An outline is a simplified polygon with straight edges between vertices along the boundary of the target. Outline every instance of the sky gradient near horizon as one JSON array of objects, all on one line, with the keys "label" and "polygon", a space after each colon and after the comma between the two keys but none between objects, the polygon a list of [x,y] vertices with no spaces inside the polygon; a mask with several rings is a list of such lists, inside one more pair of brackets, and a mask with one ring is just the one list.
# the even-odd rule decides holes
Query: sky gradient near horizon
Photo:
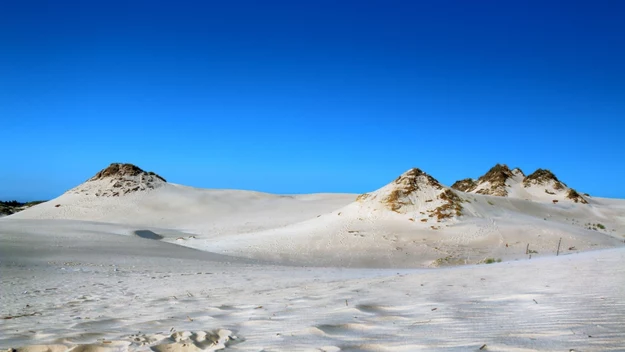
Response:
[{"label": "sky gradient near horizon", "polygon": [[4,148],[0,173],[0,200],[50,199],[79,184],[113,162],[129,162],[162,175],[171,182],[198,187],[247,189],[277,193],[341,192],[360,193],[378,189],[411,167],[419,167],[448,186],[458,179],[481,176],[497,162],[531,173],[537,168],[548,168],[572,188],[598,196],[625,198],[625,23],[625,2],[619,1],[240,1],[113,1],[17,1],[0,3],[0,139]]}]

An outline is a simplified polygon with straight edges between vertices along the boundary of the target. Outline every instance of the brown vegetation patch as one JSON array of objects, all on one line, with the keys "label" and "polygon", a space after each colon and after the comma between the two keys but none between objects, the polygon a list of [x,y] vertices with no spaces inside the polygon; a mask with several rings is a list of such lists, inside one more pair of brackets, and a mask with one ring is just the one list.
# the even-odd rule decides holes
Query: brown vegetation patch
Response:
[{"label": "brown vegetation patch", "polygon": [[573,189],[569,189],[569,190],[566,197],[569,199],[573,200],[576,203],[588,204],[588,201],[583,197],[576,191]]},{"label": "brown vegetation patch", "polygon": [[499,196],[507,196],[508,194],[506,187],[506,181],[514,175],[507,165],[503,164],[497,164],[488,171],[488,172],[479,178],[478,179],[478,184],[482,184],[487,182],[491,185],[489,189],[482,189],[476,192],[478,194],[490,195]]},{"label": "brown vegetation patch", "polygon": [[[95,196],[102,197],[114,197],[140,191],[155,189],[160,182],[166,182],[165,179],[153,172],[146,172],[137,166],[130,164],[113,163],[108,167],[100,171],[93,177],[86,182],[91,182],[105,180],[109,181],[108,185],[103,185],[94,192]],[[84,193],[84,189],[79,186],[72,191],[75,193]]]},{"label": "brown vegetation patch", "polygon": [[456,216],[461,216],[463,207],[461,206],[462,200],[456,193],[451,190],[447,189],[439,195],[439,198],[445,202],[444,204],[434,209],[433,214],[439,220]]},{"label": "brown vegetation patch", "polygon": [[478,179],[479,183],[488,182],[492,184],[503,184],[509,178],[513,176],[512,172],[507,165],[503,164],[497,164],[493,167],[485,174]]},{"label": "brown vegetation patch", "polygon": [[371,194],[365,193],[364,194],[360,194],[356,199],[357,202],[359,202],[363,201],[371,196],[369,195]]},{"label": "brown vegetation patch", "polygon": [[492,186],[488,189],[482,189],[476,192],[476,194],[499,196],[504,197],[508,195],[508,193],[506,189],[505,191],[505,186],[501,185],[490,185]]},{"label": "brown vegetation patch", "polygon": [[393,183],[404,186],[406,191],[412,192],[419,189],[418,184],[420,180],[423,183],[434,187],[437,189],[443,189],[442,185],[435,179],[431,176],[421,170],[417,168],[413,168],[408,171],[402,175],[397,178]]},{"label": "brown vegetation patch", "polygon": [[147,172],[136,166],[132,164],[112,163],[110,166],[98,172],[95,176],[87,181],[93,181],[102,179],[110,177],[131,176],[137,176],[143,174],[156,177],[166,183],[166,180],[160,176],[153,172]]},{"label": "brown vegetation patch", "polygon": [[476,189],[478,185],[477,185],[473,179],[467,178],[466,179],[460,180],[455,182],[451,187],[453,189],[463,192],[470,192]]},{"label": "brown vegetation patch", "polygon": [[566,185],[561,182],[550,170],[544,169],[537,169],[535,172],[527,176],[523,179],[523,183],[524,187],[528,187],[534,184],[539,185],[543,185],[553,181],[553,188],[556,190],[560,190],[564,189]]},{"label": "brown vegetation patch", "polygon": [[398,212],[400,208],[404,205],[400,200],[403,194],[404,193],[400,190],[393,190],[385,200],[385,202],[389,208],[393,211]]}]

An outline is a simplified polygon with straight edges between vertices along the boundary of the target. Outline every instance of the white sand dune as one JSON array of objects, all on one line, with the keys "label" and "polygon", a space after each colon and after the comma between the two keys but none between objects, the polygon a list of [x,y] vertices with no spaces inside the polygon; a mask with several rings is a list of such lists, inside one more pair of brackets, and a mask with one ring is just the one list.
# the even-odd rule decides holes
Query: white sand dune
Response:
[{"label": "white sand dune", "polygon": [[357,197],[353,194],[324,194],[278,195],[249,191],[199,189],[175,184],[167,183],[154,190],[128,194],[122,197],[98,197],[92,194],[77,194],[70,192],[50,201],[16,214],[11,218],[16,219],[63,219],[105,222],[143,227],[147,226],[174,229],[189,233],[216,236],[243,233],[279,227],[299,221],[303,221],[346,205]]},{"label": "white sand dune", "polygon": [[[207,251],[294,265],[389,268],[396,267],[424,267],[479,263],[489,259],[514,260],[556,254],[558,243],[562,237],[561,249],[564,253],[621,246],[625,229],[625,201],[593,198],[586,204],[570,202],[532,201],[510,197],[501,197],[459,192],[444,186],[421,170],[411,169],[394,181],[376,191],[359,196],[348,194],[278,195],[247,191],[199,189],[161,182],[147,191],[131,192],[119,197],[102,197],[95,194],[141,187],[142,183],[137,181],[129,188],[108,186],[120,182],[118,178],[102,179],[97,177],[53,200],[18,213],[7,219],[63,219],[111,223],[131,226],[133,230],[150,230],[162,236],[164,241]],[[142,176],[132,176],[133,181]]]},{"label": "white sand dune", "polygon": [[[438,266],[479,263],[489,259],[514,260],[547,255],[556,255],[559,241],[563,253],[622,246],[625,223],[621,210],[625,201],[594,199],[588,204],[540,202],[518,199],[456,192],[439,184],[428,175],[419,170],[407,172],[394,182],[372,193],[363,195],[356,201],[342,208],[315,218],[280,228],[213,239],[199,239],[183,244],[196,248],[239,256],[313,266],[376,267],[380,268]],[[404,190],[408,178],[415,189]]]},{"label": "white sand dune", "polygon": [[470,179],[464,179],[455,183],[452,188],[469,193],[491,195],[523,199],[541,202],[563,203],[579,203],[586,204],[590,196],[581,194],[569,187],[555,176],[551,171],[544,169],[538,169],[531,174],[526,176],[521,169],[517,168],[510,170],[507,165],[497,164],[486,173],[476,180]]},{"label": "white sand dune", "polygon": [[[347,194],[279,195],[233,190],[203,190],[168,183],[158,175],[117,163],[62,196],[0,220],[0,348],[33,352],[88,351],[105,352],[137,350],[168,351],[431,351],[621,351],[625,349],[625,291],[625,201],[588,197],[587,204],[547,199],[526,200],[512,193],[507,197],[461,192],[444,186],[421,170],[412,169],[381,189],[359,196]],[[502,263],[472,265],[501,258]],[[557,244],[561,241],[560,256],[556,256]]]}]

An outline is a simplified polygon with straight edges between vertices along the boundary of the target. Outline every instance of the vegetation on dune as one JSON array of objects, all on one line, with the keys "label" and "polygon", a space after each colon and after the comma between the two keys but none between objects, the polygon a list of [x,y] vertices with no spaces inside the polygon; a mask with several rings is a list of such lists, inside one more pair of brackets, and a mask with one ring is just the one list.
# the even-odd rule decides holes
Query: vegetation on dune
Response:
[{"label": "vegetation on dune", "polygon": [[576,203],[588,204],[588,201],[581,196],[578,192],[573,189],[569,189],[568,193],[567,193],[566,197],[572,200]]},{"label": "vegetation on dune", "polygon": [[567,186],[561,182],[550,170],[544,169],[537,169],[535,172],[529,175],[524,178],[523,183],[524,187],[528,187],[533,184],[540,185],[545,185],[552,181],[554,190],[562,190]]},{"label": "vegetation on dune", "polygon": [[404,195],[402,191],[400,190],[394,189],[385,200],[386,203],[392,211],[399,212],[400,209],[404,204],[400,202],[400,198]]},{"label": "vegetation on dune", "polygon": [[497,164],[492,168],[485,174],[478,179],[478,184],[489,183],[491,188],[485,188],[478,191],[475,193],[481,194],[497,196],[507,196],[508,194],[506,187],[506,180],[514,176],[514,175],[507,165],[503,164]]},{"label": "vegetation on dune", "polygon": [[478,186],[476,182],[472,179],[468,178],[461,180],[455,182],[451,187],[453,189],[463,192],[470,192],[474,190]]},{"label": "vegetation on dune", "polygon": [[356,202],[357,201],[359,202],[364,200],[367,199],[370,195],[368,193],[363,193],[365,194],[361,194],[356,198]]},{"label": "vegetation on dune", "polygon": [[434,210],[434,215],[439,219],[449,218],[453,216],[461,216],[463,208],[461,204],[463,200],[454,192],[448,189],[439,195],[440,199],[447,202]]},{"label": "vegetation on dune", "polygon": [[604,225],[600,223],[587,223],[583,225],[589,230],[593,230],[597,231],[599,229],[604,230],[606,229],[605,225]]}]

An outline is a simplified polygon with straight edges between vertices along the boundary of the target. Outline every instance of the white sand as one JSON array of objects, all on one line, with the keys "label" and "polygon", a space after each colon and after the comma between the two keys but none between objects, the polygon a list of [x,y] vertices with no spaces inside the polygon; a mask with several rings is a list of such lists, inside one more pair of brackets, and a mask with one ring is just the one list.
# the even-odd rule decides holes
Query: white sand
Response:
[{"label": "white sand", "polygon": [[[203,190],[165,183],[154,189],[113,198],[71,193],[0,220],[1,317],[0,347],[30,351],[111,351],[144,350],[165,351],[208,351],[222,349],[236,351],[476,351],[484,345],[485,351],[625,351],[625,249],[625,200],[590,198],[590,204],[558,203],[457,193],[465,200],[462,217],[421,222],[421,209],[434,205],[417,202],[402,213],[392,212],[380,202],[355,202],[356,195],[327,194],[284,196],[234,190]],[[488,258],[502,258],[503,263],[472,265]],[[606,229],[588,230],[586,223],[602,224]],[[562,238],[561,255],[555,256],[558,240]],[[533,253],[530,260],[525,253],[528,242]],[[430,267],[464,264],[470,265],[434,269]]]},{"label": "white sand", "polygon": [[23,219],[58,219],[83,220],[124,224],[140,227],[174,228],[182,231],[209,236],[229,235],[274,228],[309,219],[326,212],[332,211],[353,201],[357,195],[347,194],[279,195],[248,191],[200,189],[169,183],[151,191],[133,193],[120,197],[96,197],[92,193],[87,195],[70,192],[48,202],[15,214],[12,218]]}]

